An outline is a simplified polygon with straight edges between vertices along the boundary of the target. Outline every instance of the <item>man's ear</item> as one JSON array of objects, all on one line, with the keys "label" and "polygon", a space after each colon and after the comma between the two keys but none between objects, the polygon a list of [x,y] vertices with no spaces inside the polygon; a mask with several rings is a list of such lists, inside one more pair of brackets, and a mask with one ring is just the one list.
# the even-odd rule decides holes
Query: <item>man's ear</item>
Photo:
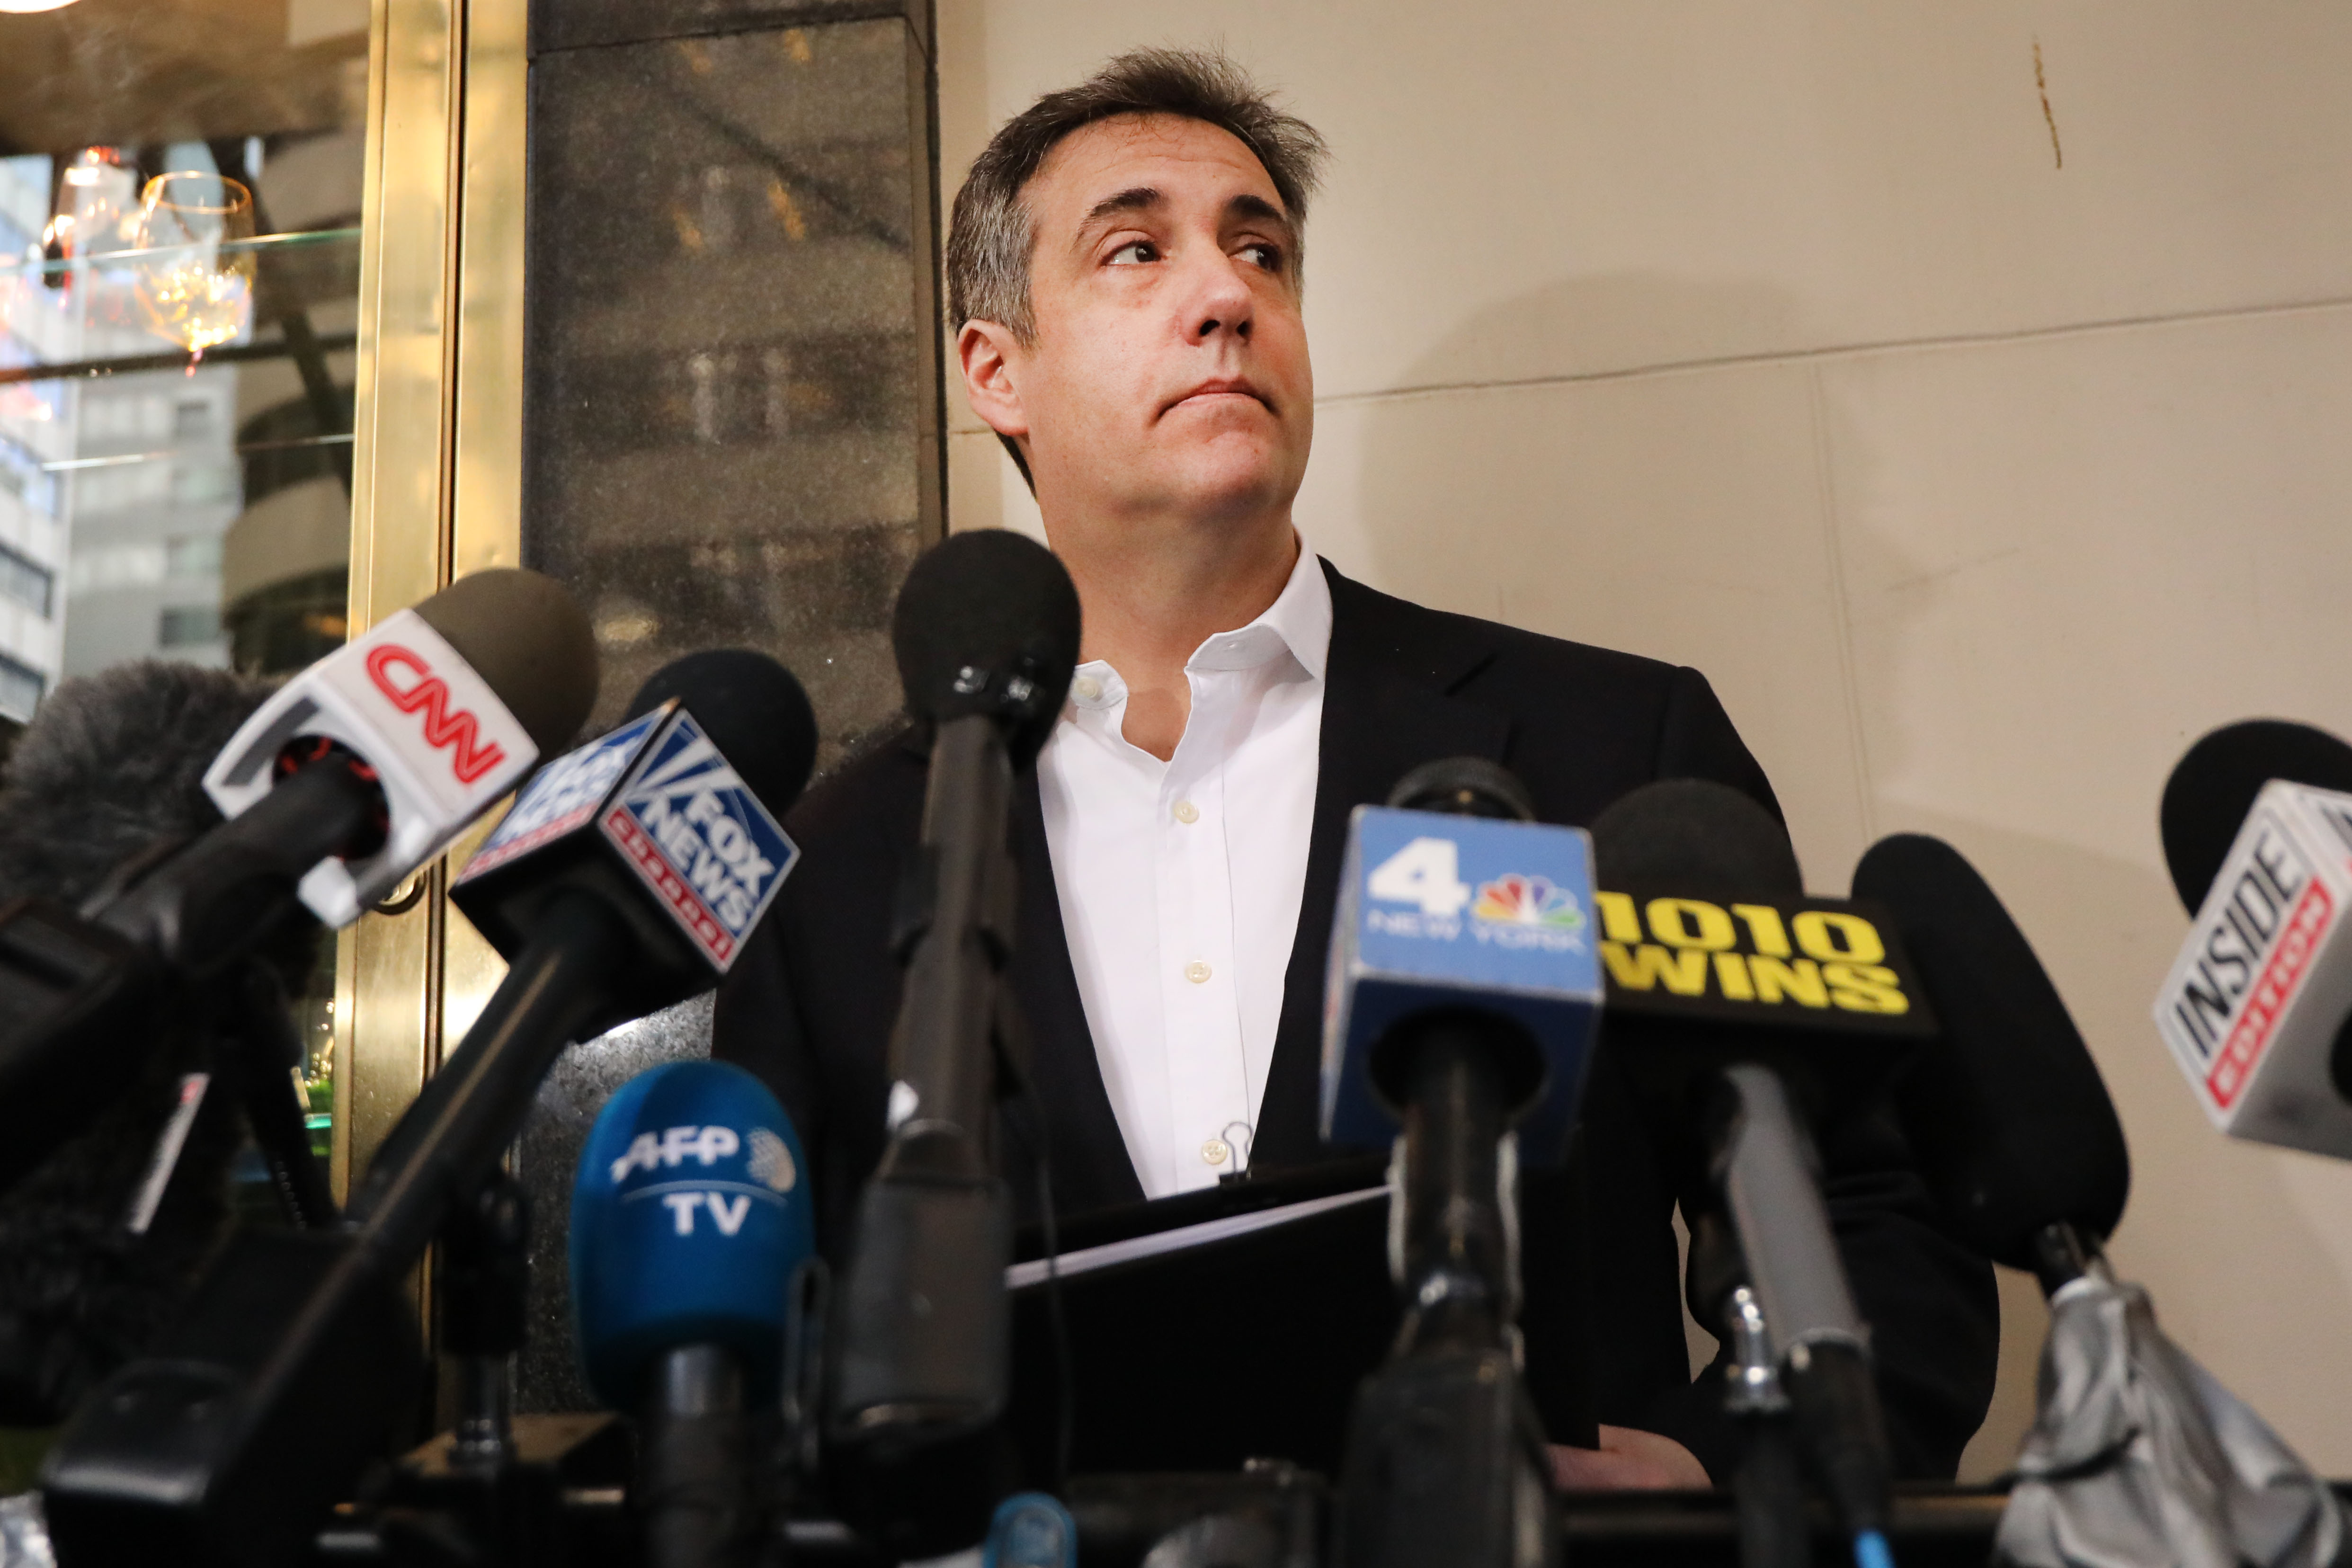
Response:
[{"label": "man's ear", "polygon": [[1010,330],[995,322],[975,320],[965,322],[958,333],[957,350],[968,400],[974,413],[993,430],[1008,439],[1026,437],[1030,427],[1017,385],[1017,366],[1022,358],[1020,347]]}]

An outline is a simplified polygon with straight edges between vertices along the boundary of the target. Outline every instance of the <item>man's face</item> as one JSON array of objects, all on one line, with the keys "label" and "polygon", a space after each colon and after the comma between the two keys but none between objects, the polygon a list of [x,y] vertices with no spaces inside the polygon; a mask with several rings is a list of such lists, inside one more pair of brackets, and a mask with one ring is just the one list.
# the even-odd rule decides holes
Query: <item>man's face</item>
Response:
[{"label": "man's face", "polygon": [[1286,514],[1304,474],[1312,436],[1312,377],[1298,298],[1294,232],[1272,182],[1254,154],[1228,132],[1181,116],[1126,116],[1088,125],[1060,142],[1023,194],[1034,223],[1032,299],[1035,342],[1025,348],[1001,335],[1016,423],[1048,512],[1091,520],[1155,513],[1190,517]]}]

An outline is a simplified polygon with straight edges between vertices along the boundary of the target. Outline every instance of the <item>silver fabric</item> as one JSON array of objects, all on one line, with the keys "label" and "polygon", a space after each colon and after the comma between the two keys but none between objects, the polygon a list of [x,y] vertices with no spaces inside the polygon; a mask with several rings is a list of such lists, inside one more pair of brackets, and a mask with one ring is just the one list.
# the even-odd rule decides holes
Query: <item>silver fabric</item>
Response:
[{"label": "silver fabric", "polygon": [[2344,1507],[2262,1419],[2161,1332],[2146,1290],[2114,1279],[2096,1263],[2093,1274],[2058,1291],[2039,1371],[2039,1413],[2021,1451],[2017,1482],[1996,1539],[1999,1557],[2033,1568],[2334,1568],[2344,1561],[2348,1535]]},{"label": "silver fabric", "polygon": [[38,1493],[29,1492],[0,1499],[0,1568],[55,1568],[55,1560],[45,1526]]}]

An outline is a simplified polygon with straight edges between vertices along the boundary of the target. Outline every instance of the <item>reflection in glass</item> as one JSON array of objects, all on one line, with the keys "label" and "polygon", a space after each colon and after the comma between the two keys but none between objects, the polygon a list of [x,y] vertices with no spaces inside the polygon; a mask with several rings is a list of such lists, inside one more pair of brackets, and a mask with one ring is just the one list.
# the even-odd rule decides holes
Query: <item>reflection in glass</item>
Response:
[{"label": "reflection in glass", "polygon": [[[370,11],[365,0],[285,0],[274,5],[92,4],[0,20],[0,747],[60,680],[139,658],[195,662],[268,677],[299,668],[342,641]],[[296,1009],[309,1052],[305,1080],[316,1137],[327,1139],[332,945]]]},{"label": "reflection in glass", "polygon": [[256,262],[252,249],[235,244],[254,237],[254,207],[251,194],[241,183],[215,173],[178,171],[154,176],[143,191],[135,237],[137,296],[153,332],[189,350],[191,374],[206,349],[244,337],[251,322]]}]

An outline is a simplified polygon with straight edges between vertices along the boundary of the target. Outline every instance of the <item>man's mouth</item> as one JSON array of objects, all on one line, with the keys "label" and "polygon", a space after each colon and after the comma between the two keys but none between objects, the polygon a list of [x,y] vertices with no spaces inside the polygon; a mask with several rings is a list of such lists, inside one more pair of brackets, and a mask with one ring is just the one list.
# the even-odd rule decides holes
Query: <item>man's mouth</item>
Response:
[{"label": "man's mouth", "polygon": [[1272,410],[1271,403],[1249,382],[1243,378],[1221,378],[1203,383],[1194,387],[1168,405],[1171,409],[1192,401],[1228,396],[1246,397]]}]

